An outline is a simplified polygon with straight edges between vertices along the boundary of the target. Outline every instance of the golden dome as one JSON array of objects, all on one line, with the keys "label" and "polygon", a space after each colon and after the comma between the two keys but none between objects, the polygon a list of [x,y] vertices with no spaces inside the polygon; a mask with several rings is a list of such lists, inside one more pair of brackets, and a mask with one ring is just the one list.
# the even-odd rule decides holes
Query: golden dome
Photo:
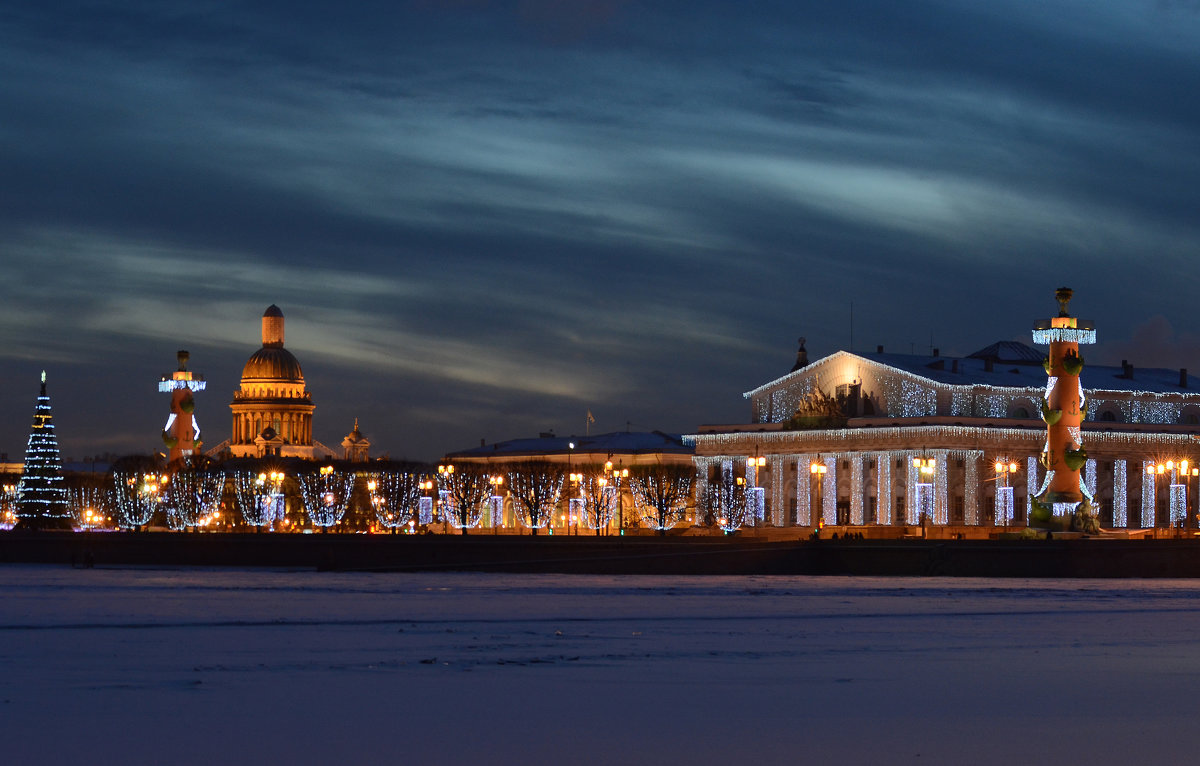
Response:
[{"label": "golden dome", "polygon": [[300,364],[296,358],[286,349],[277,346],[261,348],[252,355],[245,364],[242,374],[242,380],[268,380],[274,382],[281,382],[303,384],[304,380]]}]

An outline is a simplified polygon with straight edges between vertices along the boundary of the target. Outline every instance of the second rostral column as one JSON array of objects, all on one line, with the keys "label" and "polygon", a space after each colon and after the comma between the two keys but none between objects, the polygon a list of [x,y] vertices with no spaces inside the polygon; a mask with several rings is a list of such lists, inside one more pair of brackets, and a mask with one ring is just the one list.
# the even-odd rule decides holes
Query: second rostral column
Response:
[{"label": "second rostral column", "polygon": [[1084,364],[1078,346],[1096,343],[1096,332],[1092,322],[1071,317],[1067,309],[1074,291],[1062,286],[1055,294],[1060,309],[1057,317],[1034,322],[1033,343],[1050,346],[1044,364],[1048,377],[1041,413],[1047,425],[1047,436],[1041,461],[1047,472],[1044,483],[1032,502],[1030,526],[1042,528],[1097,533],[1098,528],[1088,489],[1079,472],[1088,459],[1082,441],[1081,426],[1086,414],[1086,399],[1079,376]]}]

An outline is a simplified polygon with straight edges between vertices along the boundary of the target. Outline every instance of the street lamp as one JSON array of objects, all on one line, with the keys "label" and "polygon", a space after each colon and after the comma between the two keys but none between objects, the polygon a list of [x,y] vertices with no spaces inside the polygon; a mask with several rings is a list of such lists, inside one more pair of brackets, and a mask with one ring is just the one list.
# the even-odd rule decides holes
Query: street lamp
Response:
[{"label": "street lamp", "polygon": [[1013,512],[1013,494],[1009,479],[1010,475],[1016,473],[1019,469],[1018,462],[999,459],[994,464],[996,487],[996,497],[994,505],[994,524],[996,515],[1003,516],[1003,525],[1006,530]]},{"label": "street lamp", "polygon": [[612,461],[606,461],[605,468],[607,474],[611,475],[617,500],[619,537],[624,535],[623,516],[623,501],[621,495],[621,479],[629,478],[629,470],[626,468],[614,468]]},{"label": "street lamp", "polygon": [[1188,512],[1188,501],[1190,478],[1194,476],[1200,476],[1200,469],[1191,465],[1188,459],[1184,458],[1177,461],[1169,459],[1165,462],[1154,463],[1147,466],[1146,472],[1152,476],[1169,474],[1171,478],[1169,487],[1170,521],[1173,527],[1191,530],[1191,518]]},{"label": "street lamp", "polygon": [[927,537],[927,525],[933,512],[933,485],[937,462],[935,458],[915,457],[913,461],[913,466],[918,469],[919,478],[915,488],[917,510],[923,538]]},{"label": "street lamp", "polygon": [[[497,530],[502,525],[503,501],[499,494],[501,486],[504,484],[504,475],[489,475],[488,480],[491,490],[491,496],[489,500],[490,506],[491,521],[493,530],[493,534],[498,534]],[[495,501],[499,499],[499,504]]]},{"label": "street lamp", "polygon": [[824,479],[828,469],[824,462],[818,459],[810,464],[810,473],[816,478],[817,488],[817,508],[816,519],[814,522],[812,510],[810,504],[810,521],[818,531],[823,528],[824,524],[823,511],[823,487]]}]

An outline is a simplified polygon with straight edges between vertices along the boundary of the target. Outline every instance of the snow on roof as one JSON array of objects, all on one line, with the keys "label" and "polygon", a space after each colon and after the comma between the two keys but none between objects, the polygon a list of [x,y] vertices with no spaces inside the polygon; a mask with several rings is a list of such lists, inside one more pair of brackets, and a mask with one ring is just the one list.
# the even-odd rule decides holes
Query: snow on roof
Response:
[{"label": "snow on roof", "polygon": [[[956,357],[885,353],[856,353],[840,351],[744,394],[746,398],[782,383],[786,379],[803,374],[835,356],[846,354],[946,385],[985,386],[1004,388],[1040,388],[1046,385],[1047,376],[1041,364],[1030,364],[1024,361],[993,361],[991,371],[987,370],[987,359],[976,357],[998,346],[1024,346],[1018,343],[1002,342],[981,350],[969,357]],[[1132,378],[1128,377],[1122,367],[1086,365],[1080,377],[1085,389],[1095,391],[1200,394],[1200,378],[1188,374],[1186,387],[1180,387],[1180,370],[1163,368],[1132,368]],[[1021,353],[1011,347],[997,350],[1006,355]]]},{"label": "snow on roof", "polygon": [[504,455],[520,455],[602,453],[624,454],[663,453],[692,454],[695,448],[683,443],[680,435],[653,431],[649,432],[617,432],[585,436],[545,437],[509,440],[449,453],[446,457],[482,457]]}]

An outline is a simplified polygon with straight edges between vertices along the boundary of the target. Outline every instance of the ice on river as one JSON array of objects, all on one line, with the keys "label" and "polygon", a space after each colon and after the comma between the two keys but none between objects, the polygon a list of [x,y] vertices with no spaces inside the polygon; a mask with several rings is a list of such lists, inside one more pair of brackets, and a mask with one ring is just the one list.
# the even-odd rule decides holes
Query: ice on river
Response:
[{"label": "ice on river", "polygon": [[0,734],[4,763],[171,764],[203,763],[624,764],[905,763],[1194,763],[1196,709],[1200,696],[1200,581],[1059,581],[774,577],[633,577],[467,574],[361,574],[211,569],[96,569],[0,566]]}]

